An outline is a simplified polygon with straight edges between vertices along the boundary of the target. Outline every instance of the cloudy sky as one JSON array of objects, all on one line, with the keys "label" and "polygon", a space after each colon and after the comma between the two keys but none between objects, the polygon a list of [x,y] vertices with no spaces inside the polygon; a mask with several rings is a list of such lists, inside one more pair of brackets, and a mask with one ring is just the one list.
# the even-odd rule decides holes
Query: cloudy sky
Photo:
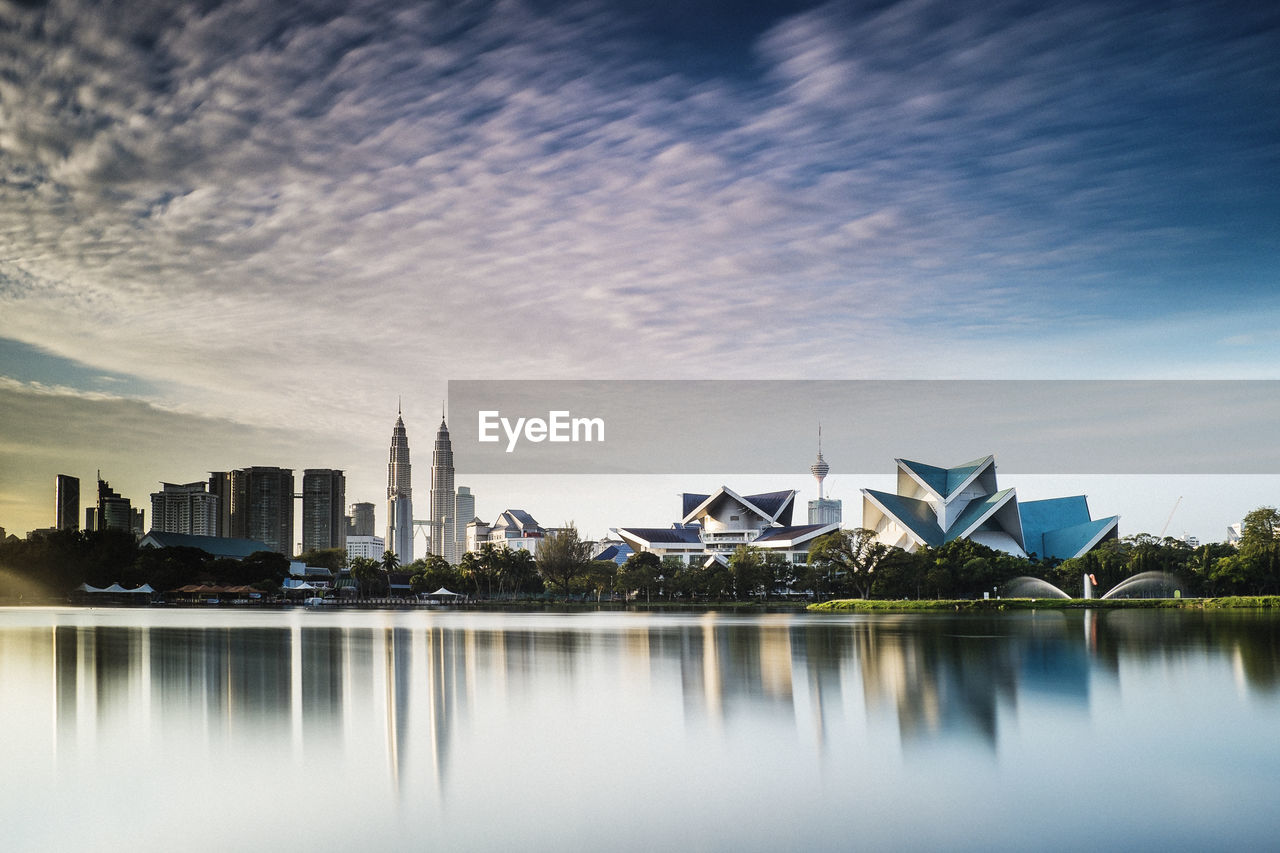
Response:
[{"label": "cloudy sky", "polygon": [[[653,0],[450,2],[0,2],[0,524],[13,533],[51,524],[53,474],[102,475],[140,505],[161,480],[189,482],[214,469],[260,464],[347,469],[349,500],[383,501],[389,432],[401,397],[425,501],[428,449],[450,378],[1278,378],[1280,359],[1280,10],[1264,3],[746,2]],[[646,518],[606,518],[513,486],[488,480],[478,510],[490,516],[519,498],[548,524],[574,512],[590,530]],[[643,511],[661,523],[668,506]]]}]

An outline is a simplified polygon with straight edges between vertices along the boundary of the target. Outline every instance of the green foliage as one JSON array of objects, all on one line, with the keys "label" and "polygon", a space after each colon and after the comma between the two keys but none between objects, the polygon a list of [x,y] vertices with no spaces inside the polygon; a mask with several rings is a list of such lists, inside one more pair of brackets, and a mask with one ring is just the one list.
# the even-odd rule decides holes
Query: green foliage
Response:
[{"label": "green foliage", "polygon": [[443,587],[454,592],[460,592],[464,587],[462,573],[460,567],[451,566],[443,557],[434,554],[414,561],[403,569],[411,575],[410,586],[413,593],[431,593]]},{"label": "green foliage", "polygon": [[538,570],[545,581],[565,595],[572,594],[575,582],[584,579],[590,564],[594,543],[580,538],[573,522],[568,522],[565,526],[546,535],[540,544],[536,561]]},{"label": "green foliage", "polygon": [[309,566],[326,568],[336,574],[347,568],[347,552],[345,548],[318,549],[310,550],[298,555],[295,559]]},{"label": "green foliage", "polygon": [[635,591],[642,593],[646,601],[651,601],[653,596],[660,590],[663,578],[663,565],[661,559],[653,552],[636,552],[629,556],[621,569],[620,584],[629,593]]},{"label": "green foliage", "polygon": [[763,597],[771,584],[772,578],[770,570],[766,567],[765,560],[759,548],[748,545],[739,545],[728,560],[729,579],[733,597],[739,600],[758,596]]},{"label": "green foliage", "polygon": [[824,588],[830,593],[848,590],[856,591],[862,599],[868,597],[875,579],[871,576],[888,552],[888,547],[878,542],[873,531],[862,528],[850,530],[837,530],[816,539],[809,552],[808,564],[813,570],[810,579],[815,589]]}]

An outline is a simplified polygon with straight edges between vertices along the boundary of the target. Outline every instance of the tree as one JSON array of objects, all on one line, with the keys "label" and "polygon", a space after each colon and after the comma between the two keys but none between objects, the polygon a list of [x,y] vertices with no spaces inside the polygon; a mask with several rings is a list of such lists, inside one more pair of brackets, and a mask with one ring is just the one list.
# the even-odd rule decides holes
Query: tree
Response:
[{"label": "tree", "polygon": [[393,550],[385,550],[381,560],[382,569],[386,572],[390,572],[396,570],[399,566],[399,559]]},{"label": "tree", "polygon": [[352,578],[357,582],[359,597],[366,597],[374,592],[375,588],[387,589],[386,576],[381,567],[381,563],[375,559],[363,557],[357,557],[352,560],[350,569]]},{"label": "tree", "polygon": [[764,560],[759,548],[748,545],[739,545],[728,560],[733,592],[736,599],[746,599],[760,594],[768,580]]},{"label": "tree", "polygon": [[348,554],[344,547],[316,549],[304,552],[295,558],[299,561],[309,566],[328,568],[335,575],[347,567]]},{"label": "tree", "polygon": [[1242,551],[1250,548],[1270,546],[1280,540],[1280,511],[1273,507],[1260,507],[1246,514],[1242,522],[1241,535],[1239,545]]},{"label": "tree", "polygon": [[250,584],[267,581],[280,585],[289,574],[290,562],[284,555],[271,551],[257,551],[239,561],[229,577],[223,577],[228,582],[234,584]]},{"label": "tree", "polygon": [[541,541],[536,560],[538,569],[544,579],[553,586],[558,587],[564,596],[571,594],[573,582],[584,575],[590,563],[595,542],[581,540],[573,522],[568,522],[565,526],[546,535]]},{"label": "tree", "polygon": [[661,586],[662,572],[662,560],[653,552],[637,552],[630,555],[622,566],[621,577],[624,588],[629,592],[633,590],[644,592],[646,601],[651,601],[652,592]]},{"label": "tree", "polygon": [[432,592],[441,588],[461,588],[461,573],[458,567],[451,566],[443,557],[434,554],[415,561],[406,567],[411,576],[410,587],[413,593]]},{"label": "tree", "polygon": [[888,552],[888,548],[877,540],[873,531],[863,528],[848,530],[837,530],[818,538],[809,551],[808,562],[817,569],[819,574],[825,573],[830,577],[837,577],[856,590],[861,598],[867,598],[874,580],[871,576]]}]

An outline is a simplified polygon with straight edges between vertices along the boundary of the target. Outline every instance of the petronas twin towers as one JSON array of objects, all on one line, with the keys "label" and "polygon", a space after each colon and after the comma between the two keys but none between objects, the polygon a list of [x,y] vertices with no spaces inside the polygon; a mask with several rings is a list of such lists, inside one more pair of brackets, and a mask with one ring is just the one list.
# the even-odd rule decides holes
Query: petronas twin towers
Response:
[{"label": "petronas twin towers", "polygon": [[407,436],[401,412],[398,413],[391,440],[388,471],[388,492],[386,548],[395,554],[400,564],[413,562],[413,521],[410,454]]},{"label": "petronas twin towers", "polygon": [[[414,538],[410,452],[402,412],[398,413],[391,440],[388,471],[387,548],[395,553],[401,565],[413,562]],[[432,451],[430,511],[430,551],[455,565],[460,555],[456,538],[453,452],[447,425],[443,414]]]}]

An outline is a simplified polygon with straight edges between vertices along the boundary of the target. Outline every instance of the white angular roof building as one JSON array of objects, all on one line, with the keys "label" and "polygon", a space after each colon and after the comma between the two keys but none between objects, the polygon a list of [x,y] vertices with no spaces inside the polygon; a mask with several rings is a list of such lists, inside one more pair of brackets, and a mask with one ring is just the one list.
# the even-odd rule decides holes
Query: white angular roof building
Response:
[{"label": "white angular roof building", "polygon": [[1106,539],[1118,538],[1118,516],[1092,520],[1085,495],[1026,502],[1019,502],[1014,488],[998,489],[994,457],[989,455],[949,469],[898,458],[895,494],[863,488],[863,527],[872,530],[882,543],[912,551],[924,546],[937,547],[957,539],[968,539],[1017,556],[1036,555],[1043,559],[1065,559],[1083,555]]},{"label": "white angular roof building", "polygon": [[716,492],[709,494],[686,493],[682,495],[682,516],[680,521],[667,528],[618,527],[618,536],[637,552],[648,551],[661,557],[676,556],[690,562],[704,562],[709,559],[725,560],[740,545],[753,545],[768,553],[779,553],[792,562],[803,562],[814,539],[838,529],[839,523],[791,525],[796,490],[790,490],[743,496],[725,486],[721,486]]}]

